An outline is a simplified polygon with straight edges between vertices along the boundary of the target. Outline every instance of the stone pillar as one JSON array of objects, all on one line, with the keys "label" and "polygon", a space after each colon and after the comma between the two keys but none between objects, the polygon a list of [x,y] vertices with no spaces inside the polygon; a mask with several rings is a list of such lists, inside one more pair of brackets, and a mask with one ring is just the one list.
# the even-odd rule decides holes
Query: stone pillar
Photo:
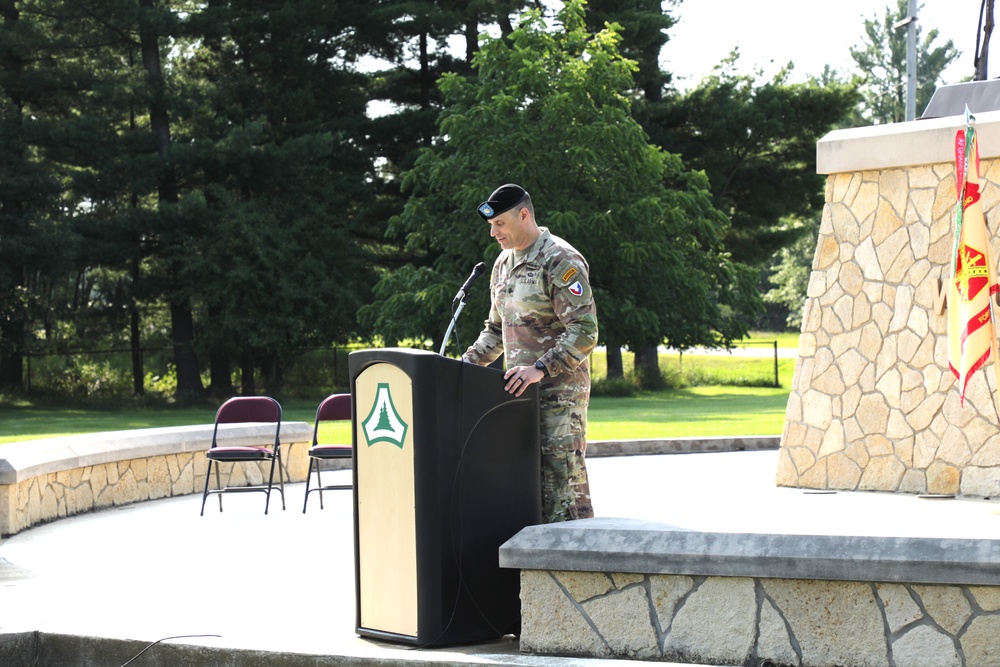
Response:
[{"label": "stone pillar", "polygon": [[[777,485],[821,489],[869,490],[993,497],[1000,496],[1000,416],[996,406],[993,361],[971,377],[963,406],[948,361],[947,321],[942,286],[950,279],[957,203],[953,139],[965,120],[958,116],[831,132],[817,146],[818,172],[828,174],[824,211],[805,304],[798,359],[786,413],[776,479]],[[1000,187],[1000,112],[978,114],[976,125],[981,153],[982,197],[994,258],[1000,257]]]}]

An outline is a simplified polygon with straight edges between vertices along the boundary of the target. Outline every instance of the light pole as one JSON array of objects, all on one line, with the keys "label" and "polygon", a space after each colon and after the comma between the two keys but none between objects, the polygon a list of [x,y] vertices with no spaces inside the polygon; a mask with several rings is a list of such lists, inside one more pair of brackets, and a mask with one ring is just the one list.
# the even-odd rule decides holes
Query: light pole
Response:
[{"label": "light pole", "polygon": [[906,120],[911,121],[915,119],[916,96],[916,72],[917,68],[916,55],[917,0],[909,0],[909,15],[912,19],[907,28],[907,89]]},{"label": "light pole", "polygon": [[909,0],[907,17],[893,24],[893,28],[897,30],[903,27],[907,27],[907,61],[906,65],[907,77],[906,106],[905,121],[911,121],[915,119],[916,95],[916,37],[917,11],[917,0]]},{"label": "light pole", "polygon": [[[977,34],[974,81],[983,81],[987,80],[988,60],[988,48],[992,30],[994,26],[993,17],[994,0],[983,0],[981,7],[979,26],[981,33],[977,31]],[[982,44],[980,47],[980,38],[982,38]]]}]

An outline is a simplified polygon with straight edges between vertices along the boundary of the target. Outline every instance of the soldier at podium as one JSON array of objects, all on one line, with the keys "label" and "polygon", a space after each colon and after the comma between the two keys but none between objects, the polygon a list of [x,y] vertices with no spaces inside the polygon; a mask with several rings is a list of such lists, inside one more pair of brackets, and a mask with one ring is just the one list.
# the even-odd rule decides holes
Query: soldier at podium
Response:
[{"label": "soldier at podium", "polygon": [[503,248],[490,273],[491,308],[482,333],[461,357],[467,361],[485,366],[505,354],[505,390],[519,396],[531,383],[539,383],[543,521],[548,523],[594,516],[585,461],[587,413],[590,391],[589,355],[599,339],[596,308],[590,286],[588,262],[573,246],[537,224],[530,194],[517,184],[506,184],[496,189],[478,208],[479,215],[490,225],[490,234]]}]

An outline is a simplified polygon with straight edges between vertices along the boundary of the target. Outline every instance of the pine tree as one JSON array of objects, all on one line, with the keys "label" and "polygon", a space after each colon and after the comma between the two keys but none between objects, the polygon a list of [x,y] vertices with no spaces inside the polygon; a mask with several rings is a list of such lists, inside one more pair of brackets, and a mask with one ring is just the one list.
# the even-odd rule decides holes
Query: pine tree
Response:
[{"label": "pine tree", "polygon": [[253,2],[219,0],[197,24],[205,36],[188,61],[178,64],[183,76],[195,81],[212,81],[195,100],[189,132],[197,141],[190,184],[200,195],[203,234],[198,253],[186,256],[185,271],[199,285],[193,292],[208,325],[200,344],[211,353],[214,392],[226,391],[230,359],[241,365],[244,393],[256,392],[255,369],[262,369],[269,393],[280,388],[282,358],[296,348],[347,341],[356,331],[355,315],[373,283],[370,256],[354,228],[359,211],[372,200],[371,161],[361,149],[366,128],[363,79],[343,56],[344,42],[362,16],[362,4],[317,0]]},{"label": "pine tree", "polygon": [[54,57],[58,39],[52,25],[41,22],[31,8],[13,0],[1,0],[0,5],[0,314],[0,390],[24,390],[25,359],[35,331],[49,321],[38,285],[55,283],[69,270],[77,241],[69,228],[67,212],[61,206],[61,174],[44,159],[46,151],[56,146],[47,120],[66,106],[64,92],[75,88],[67,70],[48,66]]}]

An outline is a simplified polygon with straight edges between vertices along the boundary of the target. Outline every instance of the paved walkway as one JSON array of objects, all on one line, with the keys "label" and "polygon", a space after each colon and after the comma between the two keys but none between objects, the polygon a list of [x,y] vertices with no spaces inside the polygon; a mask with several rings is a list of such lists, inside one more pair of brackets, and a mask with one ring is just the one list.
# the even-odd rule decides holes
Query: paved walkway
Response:
[{"label": "paved walkway", "polygon": [[[225,495],[225,512],[219,513],[213,497],[201,518],[199,495],[147,502],[69,518],[33,528],[0,542],[0,633],[31,631],[150,642],[173,636],[164,643],[337,657],[336,664],[400,664],[407,662],[544,666],[571,664],[632,667],[668,663],[522,656],[513,637],[468,647],[420,650],[358,638],[355,633],[352,499],[349,492],[328,492],[324,511],[314,493],[307,515],[301,512],[304,483],[286,486],[287,510],[282,512],[272,497],[271,515],[264,516],[261,494]],[[595,508],[600,517],[633,517],[709,531],[1000,538],[1000,501],[940,499],[873,493],[819,493],[774,487],[777,451],[594,458],[589,461]],[[307,664],[333,664],[313,658]]]}]

